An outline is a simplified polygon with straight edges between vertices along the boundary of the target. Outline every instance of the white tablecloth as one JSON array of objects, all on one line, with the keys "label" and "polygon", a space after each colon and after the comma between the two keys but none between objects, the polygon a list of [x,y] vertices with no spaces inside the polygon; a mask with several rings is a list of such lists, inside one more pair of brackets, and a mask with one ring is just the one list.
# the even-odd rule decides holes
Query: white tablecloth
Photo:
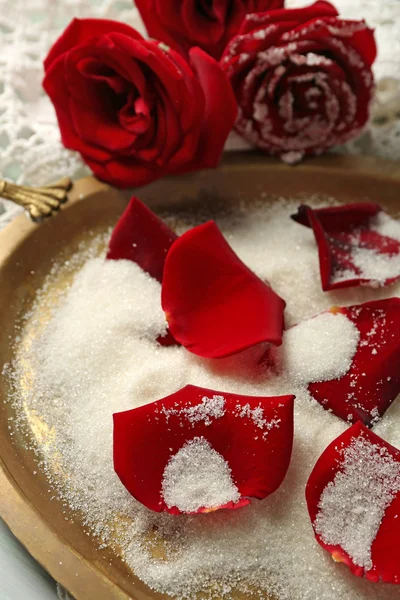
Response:
[{"label": "white tablecloth", "polygon": [[[124,21],[145,32],[131,0],[0,0],[0,177],[23,183],[42,184],[67,175],[78,177],[88,172],[78,154],[62,148],[53,108],[41,89],[42,61],[50,45],[73,17],[101,17]],[[369,24],[376,28],[379,56],[374,68],[378,84],[377,97],[370,125],[360,139],[347,145],[341,152],[373,154],[400,160],[400,0],[332,0],[347,18],[365,18]],[[25,551],[0,520],[0,600],[53,600],[57,597],[56,585]],[[0,230],[20,210],[9,203],[0,200]],[[306,5],[308,0],[286,0],[287,7]],[[228,144],[228,149],[240,147],[240,142],[233,135]]]}]

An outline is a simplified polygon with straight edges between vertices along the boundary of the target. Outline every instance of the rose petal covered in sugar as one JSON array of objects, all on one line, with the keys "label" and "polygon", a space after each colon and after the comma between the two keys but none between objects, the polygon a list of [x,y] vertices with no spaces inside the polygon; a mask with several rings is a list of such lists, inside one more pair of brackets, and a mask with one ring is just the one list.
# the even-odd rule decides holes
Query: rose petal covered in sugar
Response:
[{"label": "rose petal covered in sugar", "polygon": [[284,320],[283,314],[286,303],[267,284],[262,281],[241,261],[228,244],[215,223],[211,221],[187,231],[173,244],[167,256],[162,287],[162,304],[171,332],[175,339],[192,352],[203,357],[218,358],[234,354],[262,342],[267,342],[277,345],[281,345]]},{"label": "rose petal covered in sugar", "polygon": [[382,416],[400,392],[400,298],[390,298],[348,307],[334,307],[331,312],[340,312],[353,322],[359,331],[361,337],[349,371],[342,378],[308,384],[308,389],[312,397],[324,407],[343,419],[352,422],[361,421],[369,426]]},{"label": "rose petal covered in sugar", "polygon": [[318,248],[322,288],[325,291],[333,289],[362,285],[385,285],[395,282],[400,276],[400,223],[386,215],[379,205],[371,203],[360,203],[316,209],[303,205],[299,207],[297,214],[292,215],[292,219],[301,224],[313,229]]},{"label": "rose petal covered in sugar", "polygon": [[331,443],[322,454],[316,464],[307,483],[306,496],[309,514],[318,543],[330,553],[335,561],[345,563],[355,575],[375,581],[400,584],[400,451],[389,444],[358,422]]},{"label": "rose petal covered in sugar", "polygon": [[275,491],[284,480],[290,461],[293,438],[293,408],[294,396],[266,397],[245,396],[219,392],[189,385],[165,398],[129,411],[114,414],[114,468],[125,487],[140,502],[155,512],[165,511],[172,514],[206,512],[220,508],[237,508],[248,504],[251,498],[262,499]]},{"label": "rose petal covered in sugar", "polygon": [[126,209],[114,229],[109,244],[107,255],[107,259],[117,260],[124,259],[137,263],[142,269],[161,283],[167,253],[172,244],[177,238],[176,234],[154,213],[136,197],[132,197]]},{"label": "rose petal covered in sugar", "polygon": [[369,106],[373,96],[374,85],[371,67],[376,55],[376,47],[373,32],[363,21],[341,19],[335,7],[328,2],[318,1],[311,5],[295,9],[286,8],[247,15],[238,34],[229,42],[221,59],[221,64],[231,81],[239,108],[236,129],[246,140],[268,153],[279,156],[288,163],[297,162],[308,154],[320,154],[329,148],[357,136],[369,118]]}]

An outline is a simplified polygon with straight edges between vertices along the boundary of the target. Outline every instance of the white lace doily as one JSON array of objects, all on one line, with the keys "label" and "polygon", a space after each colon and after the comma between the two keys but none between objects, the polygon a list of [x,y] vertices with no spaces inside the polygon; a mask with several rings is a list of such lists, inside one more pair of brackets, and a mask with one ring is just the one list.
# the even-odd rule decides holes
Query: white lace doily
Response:
[{"label": "white lace doily", "polygon": [[[98,17],[121,20],[144,32],[138,12],[130,0],[0,0],[0,177],[21,183],[42,184],[66,175],[76,177],[88,172],[78,154],[64,149],[61,143],[53,107],[40,86],[43,74],[42,62],[51,44],[74,16],[81,17]],[[350,18],[365,18],[370,25],[376,28],[379,54],[375,67],[375,72],[378,83],[377,97],[370,126],[358,140],[347,145],[344,152],[374,154],[400,160],[400,0],[335,0],[335,4],[344,16]],[[0,228],[20,209],[0,200]],[[308,0],[286,0],[287,7],[306,5]],[[240,147],[240,141],[233,137],[228,143],[228,149]]]}]

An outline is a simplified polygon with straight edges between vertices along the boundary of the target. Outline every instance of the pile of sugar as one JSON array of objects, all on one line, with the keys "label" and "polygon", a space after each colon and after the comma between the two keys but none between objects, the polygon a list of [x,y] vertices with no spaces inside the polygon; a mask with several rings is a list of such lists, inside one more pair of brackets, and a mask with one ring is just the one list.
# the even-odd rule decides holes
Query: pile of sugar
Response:
[{"label": "pile of sugar", "polygon": [[302,322],[284,333],[284,340],[281,351],[282,357],[282,367],[291,379],[301,384],[337,379],[346,374],[349,370],[359,342],[360,334],[353,322],[343,314],[327,312]]},{"label": "pile of sugar", "polygon": [[379,212],[371,221],[370,225],[371,229],[375,231],[381,235],[391,238],[400,242],[400,222],[397,220],[392,218],[387,214],[383,212]]},{"label": "pile of sugar", "polygon": [[398,277],[400,274],[400,255],[391,255],[379,253],[371,249],[363,248],[357,248],[351,251],[351,261],[356,269],[347,269],[336,274],[333,281],[336,283],[349,279],[360,277],[372,281],[372,286],[382,286],[387,279]]},{"label": "pile of sugar", "polygon": [[[358,247],[351,252],[351,261],[356,269],[347,269],[336,274],[333,282],[339,282],[356,277],[360,277],[372,280],[372,285],[379,286],[384,284],[385,280],[400,276],[400,255],[381,254],[371,249]],[[384,213],[378,213],[375,217],[371,219],[370,226],[372,230],[384,236],[400,241],[400,223]]]},{"label": "pile of sugar", "polygon": [[[126,562],[150,588],[180,598],[192,598],[202,590],[206,597],[232,597],[232,589],[237,588],[249,597],[251,590],[260,589],[260,598],[266,598],[266,589],[280,600],[393,600],[398,596],[397,588],[354,578],[345,566],[334,564],[329,555],[315,541],[305,502],[305,485],[315,463],[326,446],[349,426],[313,401],[297,378],[240,368],[240,357],[210,361],[194,356],[181,347],[160,347],[153,340],[165,330],[165,319],[161,309],[159,284],[144,274],[135,264],[94,259],[86,263],[42,334],[28,347],[21,349],[11,369],[16,391],[14,401],[21,404],[21,413],[33,411],[45,420],[54,437],[51,457],[56,449],[66,486],[61,486],[43,447],[40,452],[51,482],[70,506],[84,513],[87,525],[104,544],[112,543],[114,533],[109,524],[122,517],[124,538],[117,539]],[[296,394],[294,447],[289,471],[281,487],[269,497],[239,510],[180,516],[153,513],[134,500],[120,482],[113,469],[112,452],[112,414],[145,404],[173,393],[189,383],[218,391],[263,396],[292,393]],[[287,301],[286,324],[292,325],[328,309],[333,305],[349,304],[400,294],[400,285],[385,289],[359,288],[323,293],[320,285],[318,255],[312,231],[293,222],[288,215],[296,211],[296,203],[279,202],[270,207],[264,205],[246,206],[217,219],[229,242],[244,262],[271,285]],[[400,447],[400,403],[394,402],[374,431],[391,443]],[[21,398],[18,382],[28,365],[32,365],[35,376],[33,387]],[[164,545],[166,559],[154,557],[147,539],[154,530]],[[39,295],[35,317],[40,314],[45,297]]]},{"label": "pile of sugar", "polygon": [[162,482],[162,495],[168,508],[175,507],[184,512],[194,512],[201,508],[213,508],[224,505],[230,502],[237,502],[240,498],[240,494],[232,479],[231,471],[228,464],[221,455],[211,445],[204,437],[198,437],[188,441],[175,455],[172,455],[165,469]]},{"label": "pile of sugar", "polygon": [[382,449],[361,437],[356,439],[344,452],[343,469],[336,474],[334,480],[328,484],[321,496],[318,513],[315,522],[315,527],[325,544],[340,545],[349,555],[355,564],[368,570],[372,569],[371,546],[376,537],[385,512],[400,490],[400,464],[394,460],[387,450]]}]

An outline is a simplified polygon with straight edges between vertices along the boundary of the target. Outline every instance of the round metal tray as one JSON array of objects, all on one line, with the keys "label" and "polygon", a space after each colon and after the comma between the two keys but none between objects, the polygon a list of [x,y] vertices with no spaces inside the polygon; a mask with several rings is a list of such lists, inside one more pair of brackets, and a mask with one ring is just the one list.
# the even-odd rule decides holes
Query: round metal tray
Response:
[{"label": "round metal tray", "polygon": [[[69,520],[65,519],[65,506],[53,499],[45,475],[39,472],[33,451],[27,449],[20,431],[9,428],[14,412],[12,405],[6,401],[9,394],[5,377],[0,380],[0,502],[0,514],[27,549],[77,600],[128,600],[155,600],[167,597],[152,591],[135,576],[120,559],[117,552],[108,549],[99,551],[96,541],[85,534],[80,515],[67,513]],[[254,199],[264,193],[267,201],[276,196],[305,198],[315,194],[333,196],[342,202],[371,201],[381,203],[392,215],[400,211],[400,165],[372,158],[358,158],[329,156],[308,161],[297,167],[290,167],[254,154],[235,154],[227,157],[219,169],[164,179],[134,192],[154,209],[169,207],[170,212],[180,205],[200,204],[206,209],[221,204]],[[29,222],[23,214],[0,234],[0,368],[11,359],[16,335],[14,324],[31,306],[36,292],[42,285],[56,255],[71,256],[82,242],[94,233],[104,231],[116,222],[130,198],[91,177],[75,182],[69,194],[69,200],[55,216],[39,225]],[[41,436],[39,425],[32,420],[31,433],[33,437]],[[231,595],[229,600],[245,598],[239,594]]]}]

